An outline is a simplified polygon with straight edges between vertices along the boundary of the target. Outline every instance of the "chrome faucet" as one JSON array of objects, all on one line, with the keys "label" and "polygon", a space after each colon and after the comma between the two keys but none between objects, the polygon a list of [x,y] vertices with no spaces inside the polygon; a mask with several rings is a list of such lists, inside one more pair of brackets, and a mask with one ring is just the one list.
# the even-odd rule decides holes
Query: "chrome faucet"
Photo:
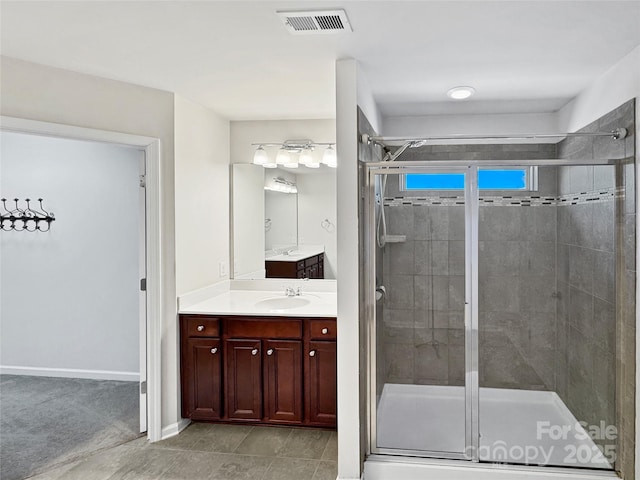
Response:
[{"label": "chrome faucet", "polygon": [[287,297],[300,296],[301,294],[301,288],[299,287],[296,289],[295,289],[291,287],[286,287],[285,290],[285,294]]}]

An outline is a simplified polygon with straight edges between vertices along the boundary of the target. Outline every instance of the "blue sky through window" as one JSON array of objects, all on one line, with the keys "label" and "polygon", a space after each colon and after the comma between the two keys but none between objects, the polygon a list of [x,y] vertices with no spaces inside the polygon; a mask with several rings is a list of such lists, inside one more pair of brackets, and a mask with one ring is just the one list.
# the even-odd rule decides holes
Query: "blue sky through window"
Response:
[{"label": "blue sky through window", "polygon": [[[492,169],[478,170],[478,187],[482,190],[527,190],[526,169],[510,169],[506,170]],[[460,190],[464,189],[464,173],[422,173],[418,174],[405,174],[405,190]]]}]

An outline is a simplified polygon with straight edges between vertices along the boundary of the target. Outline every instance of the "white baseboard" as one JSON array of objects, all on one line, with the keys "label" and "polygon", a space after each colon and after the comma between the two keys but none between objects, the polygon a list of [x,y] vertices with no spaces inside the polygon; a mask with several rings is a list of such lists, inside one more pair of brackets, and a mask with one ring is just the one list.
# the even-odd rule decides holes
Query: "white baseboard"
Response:
[{"label": "white baseboard", "polygon": [[178,434],[183,430],[191,423],[190,419],[181,418],[178,422],[174,423],[162,428],[161,435],[161,441],[166,439],[174,436]]},{"label": "white baseboard", "polygon": [[67,369],[59,368],[30,367],[14,366],[10,366],[0,365],[0,374],[13,375],[23,375],[68,378],[94,379],[97,380],[113,380],[139,382],[140,376],[139,372],[108,371],[100,370]]}]

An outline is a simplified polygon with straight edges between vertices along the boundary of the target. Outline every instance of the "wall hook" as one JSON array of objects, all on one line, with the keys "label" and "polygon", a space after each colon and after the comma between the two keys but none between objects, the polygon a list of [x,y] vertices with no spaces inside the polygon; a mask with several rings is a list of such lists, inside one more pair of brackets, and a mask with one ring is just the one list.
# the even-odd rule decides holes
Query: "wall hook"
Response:
[{"label": "wall hook", "polygon": [[20,208],[20,200],[14,197],[15,208],[11,209],[7,208],[6,202],[6,198],[1,198],[3,211],[0,214],[1,221],[0,226],[3,231],[27,231],[31,232],[40,231],[45,232],[50,230],[51,223],[55,220],[54,214],[45,210],[42,204],[43,198],[38,199],[40,207],[38,209],[31,206],[31,199],[25,198],[25,208]]}]

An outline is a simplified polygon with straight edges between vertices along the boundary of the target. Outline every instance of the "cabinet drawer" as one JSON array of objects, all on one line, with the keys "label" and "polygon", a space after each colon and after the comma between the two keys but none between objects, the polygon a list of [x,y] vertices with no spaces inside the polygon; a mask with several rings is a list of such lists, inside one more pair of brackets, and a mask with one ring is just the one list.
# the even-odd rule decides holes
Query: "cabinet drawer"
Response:
[{"label": "cabinet drawer", "polygon": [[337,329],[335,320],[309,320],[309,337],[313,340],[331,340],[336,339]]},{"label": "cabinet drawer", "polygon": [[318,256],[314,256],[305,260],[305,267],[308,267],[314,265],[318,263]]},{"label": "cabinet drawer", "polygon": [[219,319],[217,318],[201,316],[187,316],[182,318],[185,323],[187,336],[190,337],[218,337],[220,334]]},{"label": "cabinet drawer", "polygon": [[284,321],[272,320],[246,320],[230,319],[225,321],[224,329],[226,338],[252,338],[291,339],[302,338],[302,325],[300,320],[288,320]]},{"label": "cabinet drawer", "polygon": [[296,268],[298,270],[300,270],[305,268],[305,261],[303,260],[298,262],[297,261]]}]

